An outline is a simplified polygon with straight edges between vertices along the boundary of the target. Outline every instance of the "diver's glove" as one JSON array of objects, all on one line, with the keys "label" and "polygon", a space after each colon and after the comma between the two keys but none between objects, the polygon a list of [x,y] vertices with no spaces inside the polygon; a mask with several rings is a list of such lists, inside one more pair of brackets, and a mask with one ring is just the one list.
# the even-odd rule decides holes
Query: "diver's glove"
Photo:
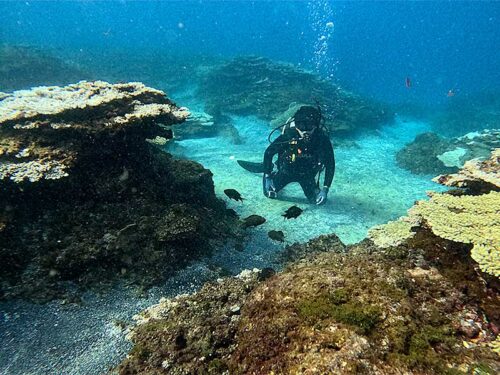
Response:
[{"label": "diver's glove", "polygon": [[263,179],[263,187],[264,195],[269,198],[273,199],[277,197],[277,195],[273,180],[270,175],[266,174],[264,174]]},{"label": "diver's glove", "polygon": [[316,197],[316,204],[319,205],[323,204],[326,202],[329,189],[328,187],[324,186],[319,192]]}]

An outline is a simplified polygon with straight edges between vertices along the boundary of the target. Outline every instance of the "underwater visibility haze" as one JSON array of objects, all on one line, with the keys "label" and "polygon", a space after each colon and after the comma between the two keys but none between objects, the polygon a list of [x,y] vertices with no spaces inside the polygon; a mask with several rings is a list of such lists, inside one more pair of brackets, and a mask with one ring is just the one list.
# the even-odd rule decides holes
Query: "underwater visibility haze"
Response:
[{"label": "underwater visibility haze", "polygon": [[495,374],[500,372],[500,63],[499,2],[493,1],[78,1],[0,1],[0,342],[0,374]]}]

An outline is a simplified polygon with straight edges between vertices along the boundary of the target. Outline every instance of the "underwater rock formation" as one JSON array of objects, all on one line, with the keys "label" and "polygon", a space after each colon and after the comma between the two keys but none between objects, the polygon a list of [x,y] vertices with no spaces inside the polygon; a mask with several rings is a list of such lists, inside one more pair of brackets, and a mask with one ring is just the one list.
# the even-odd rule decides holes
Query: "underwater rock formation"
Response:
[{"label": "underwater rock formation", "polygon": [[324,80],[312,73],[297,68],[290,64],[278,63],[262,57],[240,57],[208,70],[199,88],[199,95],[205,98],[208,107],[221,107],[226,113],[240,115],[254,115],[262,119],[270,121],[280,116],[294,103],[313,103],[318,100],[325,112],[326,122],[327,127],[333,132],[351,131],[362,128],[368,128],[392,121],[393,113],[381,104],[368,100],[343,89],[328,81]]},{"label": "underwater rock formation", "polygon": [[227,137],[235,144],[239,144],[242,142],[241,138],[230,117],[223,114],[221,112],[217,107],[212,110],[212,115],[204,112],[194,112],[190,111],[190,115],[187,119],[185,124],[173,127],[175,139],[202,138],[221,136]]},{"label": "underwater rock formation", "polygon": [[496,91],[458,95],[450,99],[447,107],[442,111],[435,114],[431,121],[433,129],[441,134],[452,137],[458,136],[466,132],[474,132],[484,129],[500,129],[500,97]]},{"label": "underwater rock formation", "polygon": [[137,83],[111,84],[102,81],[82,82],[64,87],[41,87],[15,92],[0,100],[0,299],[22,295],[39,301],[61,295],[73,287],[93,285],[121,277],[145,285],[160,280],[183,264],[210,251],[209,239],[223,239],[231,230],[233,218],[227,214],[223,203],[216,198],[210,172],[197,163],[185,160],[176,160],[153,145],[173,137],[169,126],[184,121],[189,113],[176,107],[162,92]]},{"label": "underwater rock formation", "polygon": [[[466,190],[459,194],[432,194],[430,201],[419,201],[409,212],[408,217],[373,229],[366,240],[356,245],[343,246],[335,235],[321,237],[302,245],[296,244],[285,248],[284,259],[299,259],[284,270],[259,282],[258,272],[245,272],[246,277],[227,278],[206,286],[198,293],[162,301],[137,317],[139,322],[130,335],[135,347],[117,369],[120,374],[186,374],[190,373],[231,374],[495,374],[500,371],[500,343],[498,337],[500,322],[500,248],[500,193],[494,191],[479,195],[468,195]],[[491,179],[486,173],[498,173],[499,169],[490,162],[481,176],[486,181]]]},{"label": "underwater rock formation", "polygon": [[500,130],[494,129],[486,129],[481,131],[469,133],[459,137],[447,139],[441,137],[435,133],[429,132],[418,135],[415,140],[408,144],[397,153],[396,160],[399,166],[416,174],[434,174],[453,173],[463,166],[466,161],[477,158],[487,158],[493,149],[500,146]]},{"label": "underwater rock formation", "polygon": [[32,47],[7,45],[0,45],[0,91],[11,91],[30,88],[31,87],[41,85],[62,85],[67,84],[84,79],[89,79],[90,75],[82,70],[78,65],[68,63],[49,54]]},{"label": "underwater rock formation", "polygon": [[436,177],[434,181],[448,186],[455,187],[465,188],[475,193],[487,191],[500,191],[500,148],[496,148],[491,154],[491,156],[488,160],[482,161],[476,158],[465,163],[463,167],[458,173],[449,175],[444,175]]}]

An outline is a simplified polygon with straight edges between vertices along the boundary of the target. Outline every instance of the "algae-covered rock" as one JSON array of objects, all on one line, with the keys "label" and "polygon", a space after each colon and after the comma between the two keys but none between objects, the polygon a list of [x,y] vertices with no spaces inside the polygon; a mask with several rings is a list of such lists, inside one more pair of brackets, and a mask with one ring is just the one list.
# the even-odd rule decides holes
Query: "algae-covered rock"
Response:
[{"label": "algae-covered rock", "polygon": [[416,174],[440,174],[457,172],[459,168],[462,168],[467,161],[475,158],[484,159],[489,158],[491,152],[496,148],[500,147],[500,131],[497,129],[484,129],[484,130],[468,133],[462,136],[453,138],[443,138],[435,133],[429,132],[418,135],[415,140],[403,147],[396,155],[396,160],[399,166],[408,170]]},{"label": "algae-covered rock", "polygon": [[314,104],[316,99],[321,105],[326,118],[326,124],[329,129],[335,132],[350,131],[366,128],[372,128],[391,121],[394,114],[382,104],[361,97],[317,76],[310,72],[297,68],[290,64],[278,63],[262,57],[239,57],[208,70],[199,88],[199,93],[206,99],[208,107],[221,107],[226,113],[240,115],[254,115],[265,120],[270,121],[281,116],[294,103],[303,103]]},{"label": "algae-covered rock", "polygon": [[193,295],[183,295],[170,299],[162,299],[158,304],[151,307],[134,317],[137,323],[129,336],[134,343],[134,347],[127,358],[117,369],[120,374],[158,374],[163,373],[180,374],[204,373],[217,375],[227,373],[229,356],[234,350],[234,338],[240,318],[240,309],[247,296],[257,284],[261,271],[247,271],[235,277],[223,279],[213,283],[206,284],[200,291]]},{"label": "algae-covered rock", "polygon": [[[133,349],[119,368],[121,374],[150,374],[167,372],[173,374],[199,373],[218,374],[417,374],[472,373],[479,369],[490,369],[492,374],[500,369],[500,359],[494,351],[494,334],[489,328],[491,324],[499,324],[494,312],[500,307],[499,297],[483,286],[465,259],[456,258],[453,264],[434,262],[431,247],[447,248],[451,243],[435,238],[430,242],[419,234],[413,240],[412,251],[403,245],[388,251],[380,251],[368,242],[348,247],[348,252],[322,252],[289,266],[287,270],[259,283],[253,278],[251,284],[245,284],[232,278],[206,286],[195,294],[164,301],[141,314],[138,325],[132,330]],[[463,282],[457,284],[454,278],[463,278]],[[311,249],[315,246],[310,243],[303,245]]]},{"label": "algae-covered rock", "polygon": [[211,248],[211,241],[223,241],[232,231],[231,226],[235,219],[227,215],[224,204],[216,198],[211,173],[197,163],[186,160],[176,160],[156,147],[151,141],[160,138],[167,140],[173,136],[169,126],[185,121],[188,112],[179,108],[161,91],[147,87],[140,83],[109,84],[101,81],[83,82],[63,87],[43,87],[14,92],[0,102],[0,298],[22,296],[41,301],[60,296],[76,287],[97,286],[121,277],[146,286],[163,279],[190,260],[208,253]]},{"label": "algae-covered rock", "polygon": [[413,142],[408,144],[396,154],[396,160],[399,166],[416,174],[437,174],[441,173],[454,172],[459,169],[455,166],[447,166],[438,156],[450,148],[450,142],[440,137],[434,133],[429,132],[418,135]]}]

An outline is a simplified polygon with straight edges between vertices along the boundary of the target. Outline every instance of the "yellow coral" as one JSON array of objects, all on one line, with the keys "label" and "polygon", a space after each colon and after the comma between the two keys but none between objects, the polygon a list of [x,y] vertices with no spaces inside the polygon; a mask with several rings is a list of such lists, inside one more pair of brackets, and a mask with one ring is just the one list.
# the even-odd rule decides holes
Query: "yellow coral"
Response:
[{"label": "yellow coral", "polygon": [[455,196],[447,194],[436,194],[428,201],[421,201],[409,210],[409,215],[415,218],[419,218],[434,234],[442,238],[458,242],[473,244],[472,256],[478,263],[482,270],[500,278],[500,192],[492,192],[477,196]]},{"label": "yellow coral", "polygon": [[415,233],[411,231],[413,225],[408,221],[399,220],[395,221],[391,221],[385,224],[376,226],[371,228],[368,233],[368,238],[372,240],[378,247],[385,248],[398,245],[402,243],[407,239],[412,237]]}]

